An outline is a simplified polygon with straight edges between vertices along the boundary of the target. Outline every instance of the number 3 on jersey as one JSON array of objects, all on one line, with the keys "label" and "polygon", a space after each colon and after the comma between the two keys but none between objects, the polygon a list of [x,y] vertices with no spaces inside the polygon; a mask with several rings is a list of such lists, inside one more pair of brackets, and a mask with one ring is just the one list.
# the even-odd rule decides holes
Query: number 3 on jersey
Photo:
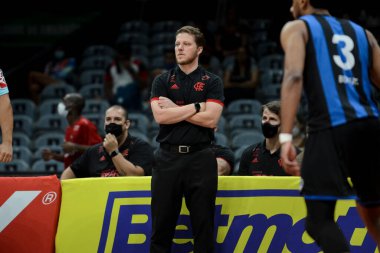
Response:
[{"label": "number 3 on jersey", "polygon": [[[346,35],[342,35],[334,34],[332,40],[333,44],[338,44],[337,47],[340,52],[339,55],[333,55],[333,59],[336,65],[337,65],[344,70],[349,70],[353,68],[355,64],[355,59],[352,53],[350,52],[352,51],[354,47],[354,43],[352,39],[348,36]],[[345,58],[345,61],[341,60],[343,59]]]}]

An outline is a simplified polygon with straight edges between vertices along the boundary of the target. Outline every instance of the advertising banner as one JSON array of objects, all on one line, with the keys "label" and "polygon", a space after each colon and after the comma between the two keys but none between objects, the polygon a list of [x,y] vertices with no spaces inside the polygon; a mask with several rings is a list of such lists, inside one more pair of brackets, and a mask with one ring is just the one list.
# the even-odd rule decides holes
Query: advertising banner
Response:
[{"label": "advertising banner", "polygon": [[61,187],[60,182],[54,174],[53,176],[30,177],[0,177],[0,253],[29,253],[33,252],[44,253],[55,253],[54,245],[60,207],[61,195]]},{"label": "advertising banner", "polygon": [[[306,214],[305,205],[303,199],[299,194],[299,177],[245,177],[231,176],[229,177],[220,177],[216,202],[215,231],[215,245],[217,253],[248,252],[269,252],[316,253],[321,251],[314,241],[309,237],[304,228],[304,219]],[[66,180],[62,182],[62,202],[56,242],[56,253],[77,252],[85,253],[96,252],[100,253],[107,252],[119,253],[123,252],[140,253],[149,252],[149,241],[151,233],[150,196],[150,177],[122,177],[118,178],[106,178]],[[347,239],[351,245],[351,252],[377,252],[376,245],[367,232],[356,210],[354,200],[339,200],[335,216]],[[193,252],[193,243],[189,214],[184,201],[181,212],[179,217],[173,242],[172,252],[178,253]]]}]

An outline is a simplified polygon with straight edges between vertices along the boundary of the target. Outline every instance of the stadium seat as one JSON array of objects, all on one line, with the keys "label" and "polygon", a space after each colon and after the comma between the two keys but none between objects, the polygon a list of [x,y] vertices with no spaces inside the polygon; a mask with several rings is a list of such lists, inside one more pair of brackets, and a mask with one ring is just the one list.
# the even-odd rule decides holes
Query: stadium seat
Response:
[{"label": "stadium seat", "polygon": [[29,99],[25,99],[20,98],[16,99],[12,99],[11,102],[14,115],[25,115],[30,117],[33,119],[35,119],[36,113],[36,107],[35,103],[31,100]]},{"label": "stadium seat", "polygon": [[231,116],[232,117],[236,115],[248,114],[255,115],[261,115],[262,105],[262,104],[259,100],[253,99],[238,99],[230,102],[230,103],[227,107],[225,113],[228,119],[231,120]]},{"label": "stadium seat", "polygon": [[242,132],[244,133],[240,133],[233,137],[231,141],[231,147],[233,150],[237,150],[239,148],[243,146],[251,145],[262,141],[264,140],[264,137],[261,133],[257,132]]},{"label": "stadium seat", "polygon": [[49,131],[53,131],[60,132],[64,133],[68,124],[66,118],[59,115],[44,115],[39,118],[35,125],[35,136],[42,135],[40,134],[45,133]]},{"label": "stadium seat", "polygon": [[40,160],[35,161],[32,166],[32,171],[37,172],[45,173],[52,172],[59,173],[63,172],[64,168],[64,163],[62,162],[54,161],[56,160],[45,161],[42,159],[38,159]]},{"label": "stadium seat", "polygon": [[33,132],[33,121],[31,117],[24,115],[14,115],[14,132],[20,132],[24,133],[29,136],[31,136]]},{"label": "stadium seat", "polygon": [[72,93],[76,91],[75,87],[71,85],[64,83],[59,83],[55,84],[52,84],[45,87],[41,92],[41,99],[42,101],[47,99],[62,98],[68,93]]},{"label": "stadium seat", "polygon": [[34,142],[34,146],[37,148],[42,147],[55,146],[59,146],[63,144],[65,136],[64,133],[56,132],[47,132],[43,134],[39,136],[38,136]]},{"label": "stadium seat", "polygon": [[238,115],[232,116],[230,122],[229,121],[230,136],[233,137],[240,132],[253,131],[261,132],[262,117],[260,115],[248,114],[242,114]]},{"label": "stadium seat", "polygon": [[215,138],[215,144],[223,146],[229,146],[228,139],[226,135],[222,133],[218,132],[216,132],[215,134],[214,132]]},{"label": "stadium seat", "polygon": [[104,85],[100,84],[86,84],[88,85],[84,85],[80,88],[79,93],[86,99],[99,99],[104,97]]},{"label": "stadium seat", "polygon": [[57,107],[60,102],[64,102],[62,100],[62,98],[57,98],[53,99],[50,99],[44,100],[41,104],[37,106],[37,110],[39,117],[46,115],[57,115]]},{"label": "stadium seat", "polygon": [[24,161],[15,159],[10,162],[6,163],[0,163],[0,173],[3,172],[25,172],[30,170],[30,166]]},{"label": "stadium seat", "polygon": [[83,114],[89,114],[98,113],[104,115],[105,111],[110,107],[110,105],[107,100],[91,99],[87,99],[85,102],[85,106],[83,110]]}]

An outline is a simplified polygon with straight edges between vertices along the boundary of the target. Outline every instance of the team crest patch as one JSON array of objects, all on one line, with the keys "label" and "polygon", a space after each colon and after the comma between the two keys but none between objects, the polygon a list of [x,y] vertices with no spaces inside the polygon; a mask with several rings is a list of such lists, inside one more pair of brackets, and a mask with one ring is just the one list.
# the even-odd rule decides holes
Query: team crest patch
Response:
[{"label": "team crest patch", "polygon": [[204,89],[205,83],[201,82],[197,82],[194,86],[195,91],[203,91]]}]

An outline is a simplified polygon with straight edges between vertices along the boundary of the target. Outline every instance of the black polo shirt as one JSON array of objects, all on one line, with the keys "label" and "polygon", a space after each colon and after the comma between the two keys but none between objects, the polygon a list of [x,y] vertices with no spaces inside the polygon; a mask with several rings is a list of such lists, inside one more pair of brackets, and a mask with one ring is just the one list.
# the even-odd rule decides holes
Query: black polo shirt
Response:
[{"label": "black polo shirt", "polygon": [[[90,147],[77,159],[73,163],[71,167],[76,177],[80,178],[85,177],[108,177],[119,176],[119,175],[110,157],[103,147],[102,143],[99,143]],[[134,164],[134,165],[142,167],[145,175],[151,175],[151,171],[153,166],[154,160],[153,150],[150,144],[136,137],[129,135],[126,140],[119,148],[120,153],[124,156],[124,158]]]},{"label": "black polo shirt", "polygon": [[[203,67],[199,67],[191,73],[187,75],[177,66],[177,67],[156,77],[153,81],[151,95],[151,100],[157,100],[161,96],[167,97],[179,106],[199,102],[215,102],[221,104],[223,107],[224,100],[223,85],[220,77],[207,71]],[[164,124],[160,125],[159,133],[156,140],[160,143],[165,143],[177,145],[192,145],[202,143],[210,143],[214,138],[214,130],[212,129],[192,124],[186,121],[182,121],[174,124]]]},{"label": "black polo shirt", "polygon": [[[252,145],[246,148],[243,152],[240,161],[238,175],[259,176],[289,176],[284,170],[282,165],[282,161],[280,152],[280,148],[272,154],[270,152],[266,147],[265,138],[264,141]],[[301,150],[296,150],[298,154]]]},{"label": "black polo shirt", "polygon": [[214,144],[211,147],[211,148],[214,153],[216,158],[221,158],[227,162],[230,166],[231,168],[230,175],[233,172],[235,163],[234,154],[232,150],[228,147]]}]

